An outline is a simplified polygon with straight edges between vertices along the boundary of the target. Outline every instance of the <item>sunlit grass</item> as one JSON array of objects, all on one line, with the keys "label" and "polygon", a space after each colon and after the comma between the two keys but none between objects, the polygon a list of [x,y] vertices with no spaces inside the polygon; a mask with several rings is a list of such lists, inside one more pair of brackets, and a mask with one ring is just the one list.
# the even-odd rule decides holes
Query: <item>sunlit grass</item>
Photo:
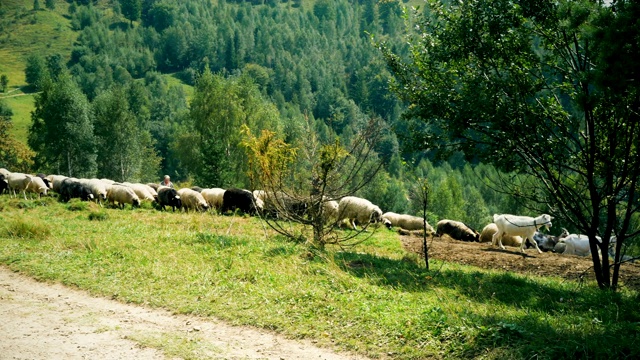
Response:
[{"label": "sunlit grass", "polygon": [[[251,325],[276,331],[289,337],[314,339],[319,345],[354,351],[368,356],[404,359],[441,358],[562,358],[639,356],[638,325],[640,318],[637,293],[611,294],[555,278],[528,277],[506,272],[488,271],[468,266],[431,261],[432,271],[425,271],[422,258],[404,253],[394,232],[381,229],[363,244],[351,249],[330,248],[323,252],[288,241],[267,228],[256,218],[213,215],[209,213],[183,213],[161,212],[151,209],[122,210],[106,208],[69,211],[65,203],[21,209],[4,195],[0,200],[0,223],[38,223],[50,232],[46,237],[30,236],[18,237],[0,233],[0,262],[37,278],[76,286],[94,294],[200,316],[213,316],[235,324]],[[89,221],[92,211],[107,214],[103,221]],[[189,347],[180,351],[182,340],[174,338],[177,351],[189,353]],[[154,344],[154,337],[146,340]]]}]

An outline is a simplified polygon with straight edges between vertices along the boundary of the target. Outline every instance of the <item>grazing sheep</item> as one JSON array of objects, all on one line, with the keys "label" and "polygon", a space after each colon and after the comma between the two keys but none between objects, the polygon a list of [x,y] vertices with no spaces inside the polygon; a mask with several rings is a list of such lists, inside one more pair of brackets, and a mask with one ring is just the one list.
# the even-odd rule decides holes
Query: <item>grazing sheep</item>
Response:
[{"label": "grazing sheep", "polygon": [[8,182],[6,179],[4,174],[0,174],[0,195],[4,193],[6,191],[8,194],[9,188]]},{"label": "grazing sheep", "polygon": [[200,193],[202,192],[203,188],[202,188],[198,186],[192,186],[190,189]]},{"label": "grazing sheep", "polygon": [[452,239],[459,240],[469,242],[477,242],[480,238],[480,234],[475,230],[471,228],[465,224],[461,222],[452,220],[442,220],[437,223],[436,228],[436,236],[441,236],[445,234],[449,235]]},{"label": "grazing sheep", "polygon": [[107,191],[108,185],[101,180],[97,179],[78,179],[78,181],[89,189],[93,195],[95,201],[99,203],[106,201],[107,195]]},{"label": "grazing sheep", "polygon": [[223,203],[221,211],[222,212],[232,211],[239,210],[245,213],[254,214],[260,210],[259,203],[254,197],[252,192],[242,189],[234,188],[225,190],[223,197]]},{"label": "grazing sheep", "polygon": [[111,185],[117,182],[114,182],[116,181],[110,179],[102,178],[103,179],[99,179],[107,185]]},{"label": "grazing sheep", "polygon": [[68,202],[72,198],[79,198],[84,201],[94,200],[94,197],[90,189],[86,186],[78,181],[78,179],[72,178],[66,178],[58,184],[60,185],[56,185],[54,180],[54,187],[58,186],[59,200],[63,202]]},{"label": "grazing sheep", "polygon": [[122,184],[131,188],[132,188],[135,193],[138,197],[140,201],[148,201],[152,202],[156,201],[156,199],[149,190],[148,186],[143,184],[137,183],[124,182]]},{"label": "grazing sheep", "polygon": [[213,188],[209,189],[202,189],[201,194],[211,209],[219,210],[222,208],[225,189],[219,188]]},{"label": "grazing sheep", "polygon": [[[394,227],[399,227],[406,230],[424,230],[425,220],[421,217],[404,214],[399,214],[392,212],[387,212],[382,215],[382,220],[385,225],[389,228]],[[427,232],[434,232],[433,227],[427,223],[426,226]]]},{"label": "grazing sheep", "polygon": [[61,175],[47,175],[46,177],[49,182],[51,185],[52,190],[58,193],[60,192],[60,188],[62,181],[68,177]]},{"label": "grazing sheep", "polygon": [[147,183],[146,185],[152,188],[157,192],[159,188],[162,185],[155,183]]},{"label": "grazing sheep", "polygon": [[39,173],[35,175],[40,178],[41,178],[49,190],[51,190],[53,185],[49,181],[47,177],[43,173]]},{"label": "grazing sheep", "polygon": [[[480,238],[480,242],[492,242],[493,236],[498,231],[498,227],[494,223],[490,223],[484,227],[481,233]],[[522,237],[518,236],[503,235],[502,242],[505,246],[517,247],[521,246],[522,242]]]},{"label": "grazing sheep", "polygon": [[36,193],[40,195],[40,196],[45,195],[46,196],[48,188],[45,184],[40,177],[30,175],[21,173],[10,173],[7,179],[8,188],[9,187],[13,193],[14,197],[17,197],[17,192],[22,192],[25,200],[27,200],[26,195],[27,192],[32,193]]},{"label": "grazing sheep", "polygon": [[168,187],[164,186],[160,186],[157,191],[158,193],[158,203],[162,210],[165,210],[165,206],[171,206],[173,212],[177,207],[178,209],[182,208],[182,202],[180,197],[177,191],[173,188]]},{"label": "grazing sheep", "polygon": [[339,201],[338,216],[339,221],[343,221],[348,218],[349,223],[354,230],[357,230],[356,223],[360,224],[365,227],[368,226],[363,224],[380,222],[382,219],[382,212],[379,207],[373,204],[368,200],[353,196],[348,196],[343,198]]},{"label": "grazing sheep", "polygon": [[324,216],[326,220],[326,222],[333,222],[337,221],[339,208],[339,204],[337,201],[333,200],[327,200],[323,201],[323,207]]},{"label": "grazing sheep", "polygon": [[126,204],[130,204],[132,208],[140,206],[140,200],[136,194],[133,189],[127,186],[119,185],[112,185],[107,192],[107,198],[110,204],[118,203],[118,208],[124,209]]},{"label": "grazing sheep", "polygon": [[182,188],[177,192],[180,197],[182,203],[182,207],[187,213],[190,210],[202,211],[206,211],[209,207],[207,203],[202,194],[194,190],[187,188]]},{"label": "grazing sheep", "polygon": [[521,236],[523,240],[519,250],[524,254],[524,246],[527,239],[533,244],[539,253],[543,253],[542,252],[533,238],[536,231],[543,226],[546,226],[547,230],[552,226],[551,220],[554,218],[547,214],[541,215],[535,218],[526,216],[519,216],[504,214],[502,215],[494,214],[494,223],[498,226],[498,231],[494,235],[492,241],[493,245],[497,244],[503,249],[502,239],[503,235]]}]

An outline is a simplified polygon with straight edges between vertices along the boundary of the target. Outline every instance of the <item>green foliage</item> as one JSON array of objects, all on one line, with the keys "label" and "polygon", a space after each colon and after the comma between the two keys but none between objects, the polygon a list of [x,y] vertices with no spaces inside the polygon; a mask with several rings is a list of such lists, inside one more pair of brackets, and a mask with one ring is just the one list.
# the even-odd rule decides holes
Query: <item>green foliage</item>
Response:
[{"label": "green foliage", "polygon": [[43,87],[43,91],[36,98],[36,109],[32,115],[33,123],[29,130],[29,145],[37,154],[35,158],[36,167],[57,173],[78,177],[91,177],[95,173],[96,167],[95,138],[93,132],[93,117],[89,103],[86,97],[68,75],[64,74],[54,83],[48,81]]},{"label": "green foliage", "polygon": [[12,171],[21,172],[28,172],[33,164],[33,160],[32,159],[35,154],[23,143],[15,139],[11,132],[13,125],[11,118],[13,116],[13,112],[4,100],[0,99],[0,168],[12,169]]},{"label": "green foliage", "polygon": [[[640,132],[640,116],[628,110],[640,106],[639,85],[627,79],[635,78],[637,51],[620,52],[639,32],[634,22],[640,12],[635,2],[620,1],[620,7],[585,0],[538,4],[515,4],[510,1],[483,1],[452,3],[430,2],[426,13],[416,13],[408,39],[411,54],[407,60],[382,43],[381,49],[396,78],[395,91],[411,104],[409,115],[427,124],[415,138],[422,148],[445,152],[455,149],[465,152],[466,156],[493,164],[506,171],[517,171],[519,175],[501,179],[499,186],[519,201],[526,201],[570,223],[582,233],[603,235],[602,248],[605,253],[609,237],[615,233],[619,239],[637,235],[637,228],[630,227],[630,218],[640,209],[634,188],[640,179],[640,158],[637,147]],[[594,257],[594,269],[602,288],[616,288],[616,274],[612,279],[608,257],[601,261]]]},{"label": "green foliage", "polygon": [[119,0],[121,12],[125,18],[131,21],[131,25],[135,21],[140,20],[142,8],[142,0]]},{"label": "green foliage", "polygon": [[2,74],[1,76],[0,74],[0,91],[3,92],[7,92],[7,88],[9,83],[9,79],[7,75],[6,74]]},{"label": "green foliage", "polygon": [[[248,77],[235,77],[225,78],[220,75],[214,75],[206,68],[204,73],[199,77],[193,98],[190,105],[189,122],[183,137],[195,140],[188,148],[177,145],[175,149],[179,152],[185,166],[192,172],[197,183],[213,187],[247,186],[247,161],[245,153],[240,145],[242,141],[241,129],[244,124],[255,134],[266,128],[278,134],[282,128],[277,109],[263,98],[256,85]],[[190,131],[195,131],[195,137]]]},{"label": "green foliage", "polygon": [[104,210],[100,210],[96,211],[90,211],[88,217],[89,220],[94,221],[105,221],[109,219],[109,217],[108,213]]},{"label": "green foliage", "polygon": [[49,76],[48,70],[45,59],[41,56],[37,54],[33,54],[27,57],[25,70],[26,82],[36,90],[41,90],[43,84]]}]

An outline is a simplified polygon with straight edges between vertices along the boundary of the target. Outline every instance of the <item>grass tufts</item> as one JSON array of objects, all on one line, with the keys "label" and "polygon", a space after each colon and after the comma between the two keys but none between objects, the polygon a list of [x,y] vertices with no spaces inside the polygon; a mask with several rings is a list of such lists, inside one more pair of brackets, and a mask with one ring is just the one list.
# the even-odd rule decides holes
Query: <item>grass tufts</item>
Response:
[{"label": "grass tufts", "polygon": [[109,218],[108,213],[104,210],[97,210],[99,211],[91,210],[88,216],[88,219],[92,221],[104,221],[108,219]]},{"label": "grass tufts", "polygon": [[41,239],[49,237],[51,234],[50,228],[45,224],[36,219],[25,219],[19,218],[17,219],[12,219],[7,221],[3,231],[7,237],[23,239]]},{"label": "grass tufts", "polygon": [[67,205],[67,209],[70,211],[85,211],[89,209],[89,203],[87,202],[82,201],[79,199],[71,199]]}]

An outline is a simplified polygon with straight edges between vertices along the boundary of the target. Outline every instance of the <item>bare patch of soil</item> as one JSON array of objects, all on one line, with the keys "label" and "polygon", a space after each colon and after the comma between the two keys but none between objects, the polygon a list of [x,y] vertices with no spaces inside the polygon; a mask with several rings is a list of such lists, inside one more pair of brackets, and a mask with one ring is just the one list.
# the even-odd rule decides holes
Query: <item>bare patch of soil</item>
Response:
[{"label": "bare patch of soil", "polygon": [[0,359],[166,359],[179,358],[139,343],[136,339],[152,337],[157,338],[162,342],[176,341],[185,343],[193,350],[188,356],[194,358],[233,359],[306,359],[356,360],[365,358],[336,353],[318,347],[309,341],[294,341],[275,334],[249,327],[233,326],[208,318],[172,314],[167,311],[120,303],[116,301],[90,296],[83,292],[60,285],[38,282],[0,265]]},{"label": "bare patch of soil", "polygon": [[[540,276],[556,276],[570,280],[595,280],[591,257],[583,257],[545,252],[540,254],[534,249],[526,249],[524,256],[518,248],[507,247],[505,251],[488,243],[476,243],[457,241],[445,235],[441,237],[428,237],[427,242],[429,258],[476,266],[482,268],[504,270]],[[619,282],[621,286],[625,286],[640,291],[640,263],[625,263],[621,265]],[[402,236],[398,235],[403,246],[407,251],[416,253],[423,257],[423,238],[415,235]]]}]

